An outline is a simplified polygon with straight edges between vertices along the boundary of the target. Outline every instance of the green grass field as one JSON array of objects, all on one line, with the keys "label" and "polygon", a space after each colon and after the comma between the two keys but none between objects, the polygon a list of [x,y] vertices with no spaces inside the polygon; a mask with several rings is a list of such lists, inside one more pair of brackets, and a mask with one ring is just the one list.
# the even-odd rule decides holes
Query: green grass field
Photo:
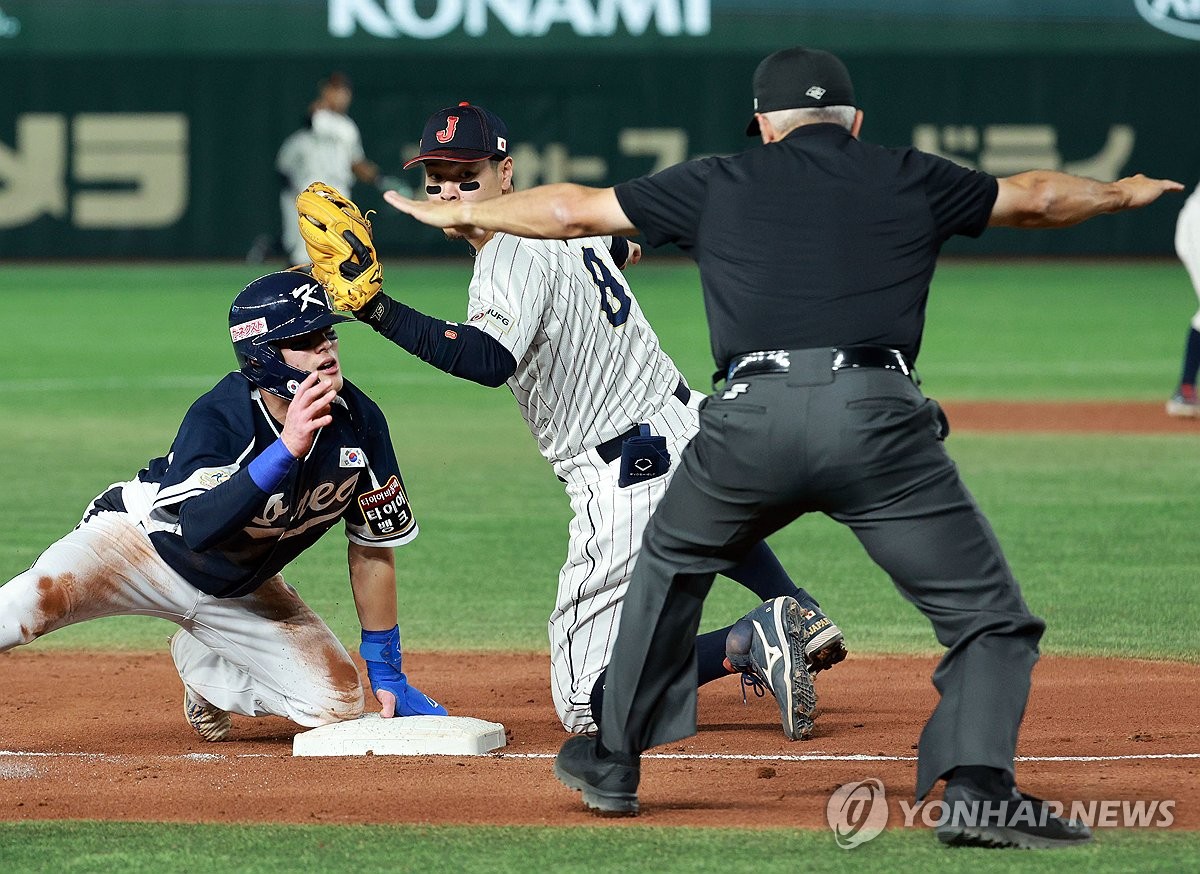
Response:
[{"label": "green grass field", "polygon": [[[248,265],[9,265],[0,270],[0,298],[12,315],[0,372],[0,581],[27,568],[39,551],[75,524],[90,498],[166,450],[189,403],[234,366],[225,321],[231,295],[263,270]],[[994,524],[1033,609],[1049,621],[1043,651],[1200,661],[1200,609],[1194,596],[1198,436],[1043,436],[955,433],[948,444],[967,482]],[[386,412],[423,535],[398,555],[402,626],[409,651],[475,649],[542,651],[569,514],[561,486],[539,456],[509,393],[454,380],[402,352],[363,326],[342,331],[343,368]],[[527,870],[531,851],[551,870],[833,870],[884,871],[925,864],[1003,871],[1017,862],[1009,854],[943,853],[924,835],[889,834],[849,855],[825,833],[664,832],[647,829],[543,830],[367,829],[239,829],[31,823],[0,826],[0,869],[38,870],[18,846],[40,845],[39,864],[70,870],[159,870],[235,858],[262,860],[258,871],[309,863],[316,870],[371,870],[390,862],[404,869]],[[1182,267],[1174,262],[988,262],[946,262],[935,280],[920,368],[927,394],[942,399],[1165,400],[1175,381],[1188,320],[1197,304]],[[808,518],[771,539],[784,562],[846,631],[855,652],[932,652],[937,646],[924,619],[900,597],[845,530],[823,518]],[[695,272],[687,263],[641,264],[630,279],[666,347],[694,387],[706,389],[712,368]],[[1198,836],[1128,834],[1020,870],[1181,870],[1181,859],[1200,856]],[[357,642],[357,624],[346,580],[344,539],[333,533],[293,565],[287,576],[348,645]],[[389,267],[388,291],[429,314],[462,319],[470,264],[462,263]],[[33,648],[161,649],[166,623],[130,617],[99,621],[54,633]],[[719,581],[706,607],[706,625],[715,626],[753,606],[747,592]],[[412,847],[411,865],[396,848]],[[285,845],[307,848],[293,859]]]}]

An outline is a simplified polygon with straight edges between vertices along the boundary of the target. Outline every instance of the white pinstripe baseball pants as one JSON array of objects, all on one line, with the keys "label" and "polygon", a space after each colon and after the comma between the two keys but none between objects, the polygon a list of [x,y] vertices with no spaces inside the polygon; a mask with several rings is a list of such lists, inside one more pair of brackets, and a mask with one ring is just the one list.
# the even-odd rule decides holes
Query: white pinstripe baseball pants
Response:
[{"label": "white pinstripe baseball pants", "polygon": [[598,675],[607,666],[620,619],[621,607],[646,525],[665,490],[684,447],[698,430],[698,406],[704,395],[693,391],[687,407],[671,396],[661,410],[647,420],[653,433],[665,437],[672,461],[671,473],[624,489],[618,486],[620,460],[605,464],[593,449],[553,466],[557,475],[565,482],[573,513],[569,528],[568,554],[560,573],[555,608],[548,622],[551,662],[551,690],[556,709],[563,726],[573,734],[594,728],[590,707],[591,692]]}]

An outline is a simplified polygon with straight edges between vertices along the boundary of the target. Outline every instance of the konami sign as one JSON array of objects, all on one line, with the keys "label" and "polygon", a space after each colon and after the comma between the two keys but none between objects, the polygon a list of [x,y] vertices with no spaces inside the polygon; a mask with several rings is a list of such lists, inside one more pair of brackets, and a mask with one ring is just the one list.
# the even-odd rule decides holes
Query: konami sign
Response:
[{"label": "konami sign", "polygon": [[493,28],[500,28],[517,37],[542,37],[555,25],[565,25],[582,37],[602,37],[614,35],[620,26],[632,36],[640,36],[648,32],[662,36],[703,36],[711,32],[711,0],[431,0],[328,0],[328,31],[334,37],[350,37],[358,31],[384,38],[437,39],[460,29],[469,37],[483,37]]}]

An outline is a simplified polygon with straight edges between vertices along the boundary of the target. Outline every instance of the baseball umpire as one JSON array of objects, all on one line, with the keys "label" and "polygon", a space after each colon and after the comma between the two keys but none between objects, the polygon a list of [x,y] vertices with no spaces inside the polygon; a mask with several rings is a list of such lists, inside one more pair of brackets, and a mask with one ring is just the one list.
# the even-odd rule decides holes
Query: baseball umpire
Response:
[{"label": "baseball umpire", "polygon": [[279,573],[340,520],[348,539],[349,578],[362,628],[361,652],[383,716],[446,713],[446,709],[409,684],[402,670],[393,550],[418,534],[384,418],[377,406],[342,376],[334,325],[349,318],[333,311],[319,282],[301,272],[279,272],[258,278],[236,296],[229,313],[229,329],[240,371],[229,374],[190,407],[167,456],[154,459],[135,478],[109,487],[90,504],[77,528],[49,547],[27,571],[0,587],[0,653],[73,623],[113,615],[151,615],[179,624],[169,647],[184,688],[184,716],[205,741],[223,741],[231,730],[231,714],[283,716],[307,728],[358,717],[364,704],[358,671],[343,645]]},{"label": "baseball umpire", "polygon": [[[344,239],[369,247],[370,228],[362,224],[348,237],[358,211],[335,192],[318,188],[298,199],[300,226],[314,261],[314,274],[327,280],[331,295],[395,344],[450,374],[489,386],[508,385],[543,455],[565,486],[572,510],[566,561],[560,571],[557,598],[549,623],[552,696],[562,724],[571,733],[592,730],[602,709],[603,676],[622,610],[622,601],[645,527],[670,479],[672,464],[697,429],[700,394],[691,391],[656,336],[620,271],[632,253],[624,237],[538,242],[507,234],[473,234],[465,237],[475,255],[465,324],[431,318],[377,291],[381,278],[374,269],[350,279],[349,297],[342,297],[344,259],[353,254]],[[746,544],[726,573],[766,601],[741,623],[698,636],[696,678],[701,684],[737,671],[775,693],[785,734],[794,739],[809,734],[815,697],[805,663],[816,672],[844,658],[843,636],[807,592],[795,586],[765,543]],[[512,194],[513,159],[508,154],[509,131],[497,114],[465,102],[431,114],[424,127],[420,153],[405,165],[423,167],[427,195],[436,200],[480,203]],[[765,646],[777,647],[783,659],[767,659]],[[354,261],[359,267],[375,258],[368,252]]]},{"label": "baseball umpire", "polygon": [[598,737],[569,739],[556,759],[556,775],[602,813],[636,813],[640,752],[695,733],[695,690],[686,679],[692,640],[713,575],[731,566],[738,551],[808,512],[821,512],[850,527],[871,556],[930,621],[947,651],[933,678],[942,698],[920,737],[916,790],[922,799],[941,778],[953,809],[984,804],[1007,811],[1010,818],[972,825],[968,818],[947,820],[937,831],[943,842],[1003,846],[1053,846],[1089,840],[1091,832],[1015,789],[1013,755],[1044,623],[1029,611],[994,535],[943,447],[948,425],[937,404],[921,394],[915,375],[929,287],[940,247],[951,235],[979,236],[988,226],[1061,227],[1104,213],[1142,207],[1182,185],[1138,175],[1107,184],[1055,172],[1033,171],[999,179],[910,148],[885,149],[857,139],[863,121],[845,65],[829,53],[797,47],[776,52],[760,62],[753,79],[755,113],[746,132],[763,142],[734,156],[698,159],[604,190],[560,183],[484,203],[436,204],[386,195],[392,205],[434,226],[503,231],[541,238],[642,231],[651,244],[677,243],[698,262],[716,363],[727,379],[727,390],[704,405],[700,426],[646,532],[609,668],[607,694]]}]

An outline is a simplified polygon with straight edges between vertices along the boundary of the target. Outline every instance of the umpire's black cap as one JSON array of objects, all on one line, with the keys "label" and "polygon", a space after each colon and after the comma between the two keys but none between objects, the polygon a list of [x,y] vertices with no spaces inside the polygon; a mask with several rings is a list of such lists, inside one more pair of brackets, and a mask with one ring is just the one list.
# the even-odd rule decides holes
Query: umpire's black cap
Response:
[{"label": "umpire's black cap", "polygon": [[433,114],[426,122],[420,143],[421,153],[403,164],[404,170],[426,160],[439,160],[467,163],[487,159],[501,160],[508,156],[507,126],[497,115],[481,107],[463,102],[456,106],[443,109]]},{"label": "umpire's black cap", "polygon": [[[830,52],[794,47],[775,52],[762,60],[755,71],[753,79],[754,109],[755,114],[786,109],[857,105],[850,76],[843,62]],[[760,130],[756,116],[752,118],[746,130],[747,136],[757,136]]]}]

